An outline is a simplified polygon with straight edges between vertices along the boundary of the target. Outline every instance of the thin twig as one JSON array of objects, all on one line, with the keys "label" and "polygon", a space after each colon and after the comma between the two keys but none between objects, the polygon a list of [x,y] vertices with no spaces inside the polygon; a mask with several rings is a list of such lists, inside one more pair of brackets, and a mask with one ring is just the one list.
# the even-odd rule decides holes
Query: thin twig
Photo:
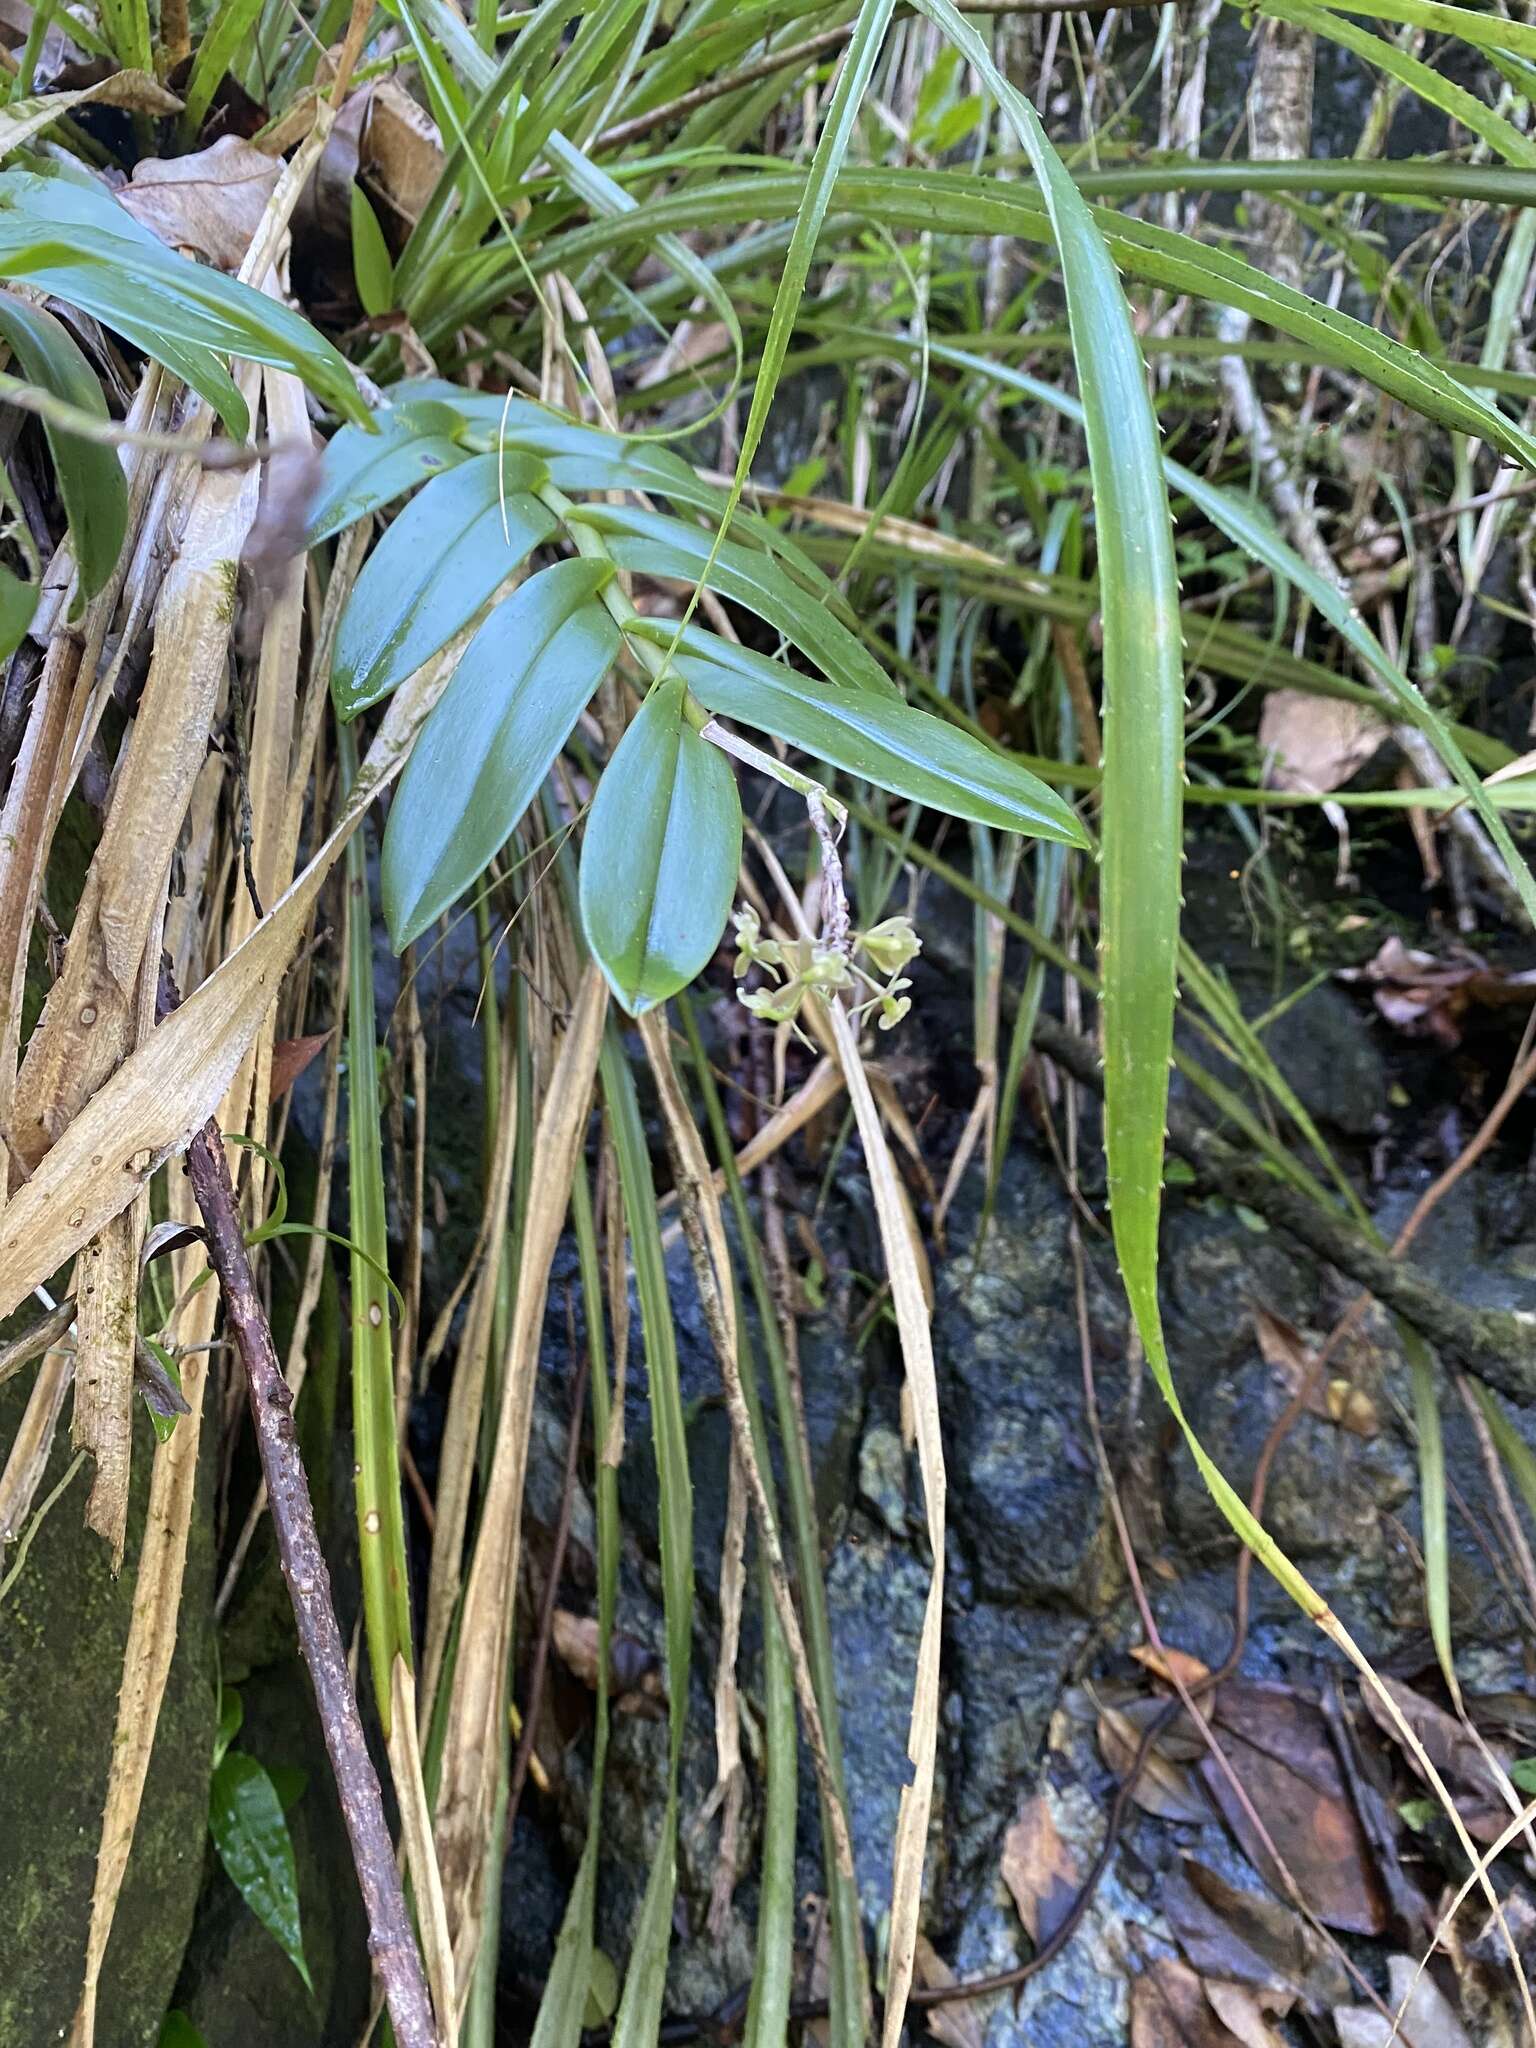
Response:
[{"label": "thin twig", "polygon": [[250,1265],[221,1136],[212,1118],[190,1143],[186,1166],[207,1236],[210,1262],[219,1280],[227,1323],[241,1355],[283,1576],[289,1589],[301,1651],[310,1675],[370,1930],[369,1944],[400,2048],[438,2048],[422,1963],[409,1918],[378,1781],[365,1740],[294,1429],[292,1396],[282,1375],[271,1332]]}]

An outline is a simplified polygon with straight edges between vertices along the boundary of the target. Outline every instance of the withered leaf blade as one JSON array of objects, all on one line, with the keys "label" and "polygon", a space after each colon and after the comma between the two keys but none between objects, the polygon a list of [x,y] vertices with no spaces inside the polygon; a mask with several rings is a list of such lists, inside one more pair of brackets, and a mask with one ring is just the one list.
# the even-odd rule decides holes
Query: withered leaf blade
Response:
[{"label": "withered leaf blade", "polygon": [[119,203],[137,220],[176,250],[230,274],[238,271],[260,225],[282,169],[283,162],[235,136],[223,136],[207,148],[190,155],[171,159],[141,158],[128,185],[117,194]]},{"label": "withered leaf blade", "polygon": [[1428,1971],[1420,1974],[1415,1959],[1399,1955],[1389,1958],[1389,1993],[1386,2002],[1393,2014],[1402,2013],[1401,2024],[1395,2027],[1392,2020],[1371,2006],[1353,2006],[1340,2009],[1333,2014],[1341,2048],[1445,2048],[1473,2048],[1470,2035]]},{"label": "withered leaf blade", "polygon": [[[1143,1810],[1165,1820],[1200,1824],[1210,1819],[1210,1806],[1187,1766],[1170,1756],[1166,1730],[1155,1742],[1138,1776],[1132,1797]],[[1109,1767],[1123,1778],[1133,1767],[1143,1732],[1125,1711],[1108,1705],[1101,1710],[1097,1729],[1100,1751]],[[1162,1703],[1149,1702],[1156,1711]]]},{"label": "withered leaf blade", "polygon": [[1019,1912],[1019,1917],[1037,1948],[1052,1938],[1067,1914],[1080,1887],[1080,1878],[1072,1853],[1059,1834],[1047,1797],[1038,1793],[1025,1803],[1018,1818],[1005,1835],[1000,1872]]},{"label": "withered leaf blade", "polygon": [[1287,1896],[1286,1880],[1253,1822],[1256,1813],[1285,1869],[1323,1925],[1363,1934],[1381,1933],[1387,1924],[1386,1899],[1366,1837],[1345,1786],[1322,1712],[1282,1687],[1236,1684],[1221,1688],[1216,1709],[1222,1750],[1247,1803],[1237,1796],[1228,1773],[1209,1757],[1198,1768],[1199,1779],[1246,1855],[1279,1896]]},{"label": "withered leaf blade", "polygon": [[1264,1993],[1298,1998],[1312,2012],[1325,2012],[1349,1994],[1349,1979],[1341,1963],[1295,1910],[1280,1901],[1234,1887],[1201,1862],[1187,1858],[1163,1882],[1163,1906],[1176,1939],[1191,1963],[1205,1976],[1227,1980]]},{"label": "withered leaf blade", "polygon": [[[1510,1810],[1499,1789],[1496,1777],[1474,1736],[1454,1716],[1420,1693],[1386,1675],[1379,1680],[1457,1799],[1457,1807],[1470,1834],[1485,1843],[1497,1839],[1510,1818]],[[1384,1732],[1396,1742],[1401,1741],[1373,1687],[1361,1688],[1369,1710]]]},{"label": "withered leaf blade", "polygon": [[1237,2036],[1233,2035],[1212,2010],[1197,1972],[1170,1956],[1155,1958],[1131,1985],[1130,2048],[1243,2048]]}]

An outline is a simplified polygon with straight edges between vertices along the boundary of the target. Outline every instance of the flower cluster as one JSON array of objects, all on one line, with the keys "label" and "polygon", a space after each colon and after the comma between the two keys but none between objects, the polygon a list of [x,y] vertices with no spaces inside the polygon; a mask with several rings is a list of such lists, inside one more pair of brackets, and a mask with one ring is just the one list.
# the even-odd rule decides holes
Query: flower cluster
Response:
[{"label": "flower cluster", "polygon": [[767,984],[751,990],[738,985],[738,998],[751,1013],[771,1023],[794,1025],[802,1003],[809,992],[831,997],[845,991],[858,991],[851,1013],[859,1019],[877,1011],[879,1028],[887,1031],[901,1021],[911,1008],[910,981],[901,971],[921,951],[921,941],[909,917],[889,917],[866,932],[855,933],[847,952],[807,938],[779,940],[764,937],[756,911],[747,905],[734,915],[737,951],[733,969],[739,985],[753,967],[768,977]]}]

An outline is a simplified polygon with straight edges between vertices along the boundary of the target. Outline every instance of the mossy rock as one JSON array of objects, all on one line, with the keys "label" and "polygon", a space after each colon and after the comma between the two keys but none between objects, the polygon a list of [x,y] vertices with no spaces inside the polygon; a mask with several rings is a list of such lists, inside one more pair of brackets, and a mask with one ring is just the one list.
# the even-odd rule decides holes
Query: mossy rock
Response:
[{"label": "mossy rock", "polygon": [[[0,1609],[0,1919],[9,1951],[0,1978],[0,2042],[26,2048],[67,2038],[80,1993],[103,1805],[106,1794],[124,1649],[129,1631],[154,1451],[154,1436],[142,1411],[136,1419],[128,1541],[122,1574],[114,1579],[104,1544],[82,1526],[89,1471],[83,1468],[37,1529],[19,1576]],[[203,1865],[214,1726],[212,1472],[206,1437],[176,1643],[135,1838],[108,1948],[98,2002],[96,2048],[152,2048],[168,2005],[192,1921]],[[0,1391],[0,1446],[11,1443],[33,1382],[31,1369]],[[37,1499],[42,1502],[63,1476],[71,1455],[67,1402]]]}]

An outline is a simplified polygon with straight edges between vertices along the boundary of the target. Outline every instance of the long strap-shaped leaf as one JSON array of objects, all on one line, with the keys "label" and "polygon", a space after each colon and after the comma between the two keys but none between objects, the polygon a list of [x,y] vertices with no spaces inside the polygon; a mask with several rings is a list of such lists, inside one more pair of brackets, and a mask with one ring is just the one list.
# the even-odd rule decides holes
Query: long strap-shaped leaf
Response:
[{"label": "long strap-shaped leaf", "polygon": [[1105,1128],[1114,1239],[1128,1296],[1153,1369],[1167,1379],[1156,1289],[1164,1124],[1175,993],[1182,813],[1183,676],[1177,571],[1158,431],[1129,310],[1102,235],[1027,101],[999,74],[982,39],[947,0],[918,0],[919,7],[965,55],[1000,101],[1038,178],[1059,250],[1084,409],[1095,508],[1103,623],[1104,755],[1100,917],[1106,1074]]},{"label": "long strap-shaped leaf", "polygon": [[775,395],[815,249],[847,151],[853,126],[894,10],[894,0],[863,0],[805,183],[759,363],[747,422],[742,437],[726,511],[718,529],[710,561],[700,576],[696,592],[707,584],[716,553],[722,546],[741,496]]}]

